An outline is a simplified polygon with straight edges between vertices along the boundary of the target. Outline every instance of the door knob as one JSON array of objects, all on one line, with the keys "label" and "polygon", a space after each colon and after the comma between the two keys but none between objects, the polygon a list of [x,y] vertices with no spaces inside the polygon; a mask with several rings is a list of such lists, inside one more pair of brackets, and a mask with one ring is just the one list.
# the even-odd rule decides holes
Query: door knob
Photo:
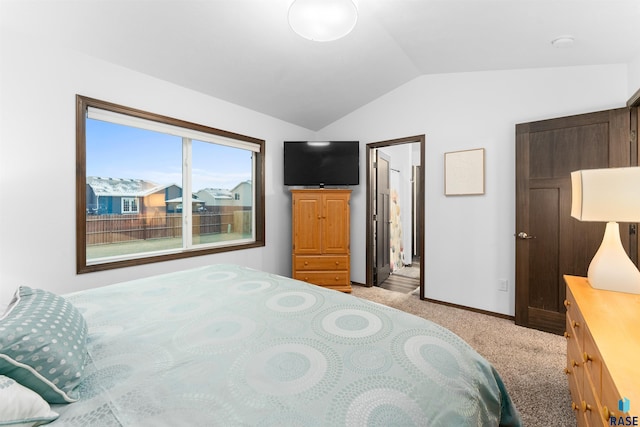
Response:
[{"label": "door knob", "polygon": [[535,237],[536,236],[531,236],[529,235],[525,232],[521,231],[515,236],[518,237],[520,239],[534,239]]}]

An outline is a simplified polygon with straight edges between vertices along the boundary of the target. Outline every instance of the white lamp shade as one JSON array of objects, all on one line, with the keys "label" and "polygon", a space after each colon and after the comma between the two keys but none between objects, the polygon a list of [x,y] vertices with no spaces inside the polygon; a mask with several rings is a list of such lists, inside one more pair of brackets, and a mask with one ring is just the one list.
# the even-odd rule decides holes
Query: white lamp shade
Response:
[{"label": "white lamp shade", "polygon": [[355,26],[358,18],[357,6],[351,0],[294,0],[290,7],[288,14],[289,24],[294,31],[301,36],[309,40],[323,42],[336,40],[345,36],[351,32]]},{"label": "white lamp shade", "polygon": [[571,173],[572,189],[572,197],[571,216],[581,221],[616,222],[640,222],[640,167],[626,167],[622,168],[592,169],[576,171]]}]

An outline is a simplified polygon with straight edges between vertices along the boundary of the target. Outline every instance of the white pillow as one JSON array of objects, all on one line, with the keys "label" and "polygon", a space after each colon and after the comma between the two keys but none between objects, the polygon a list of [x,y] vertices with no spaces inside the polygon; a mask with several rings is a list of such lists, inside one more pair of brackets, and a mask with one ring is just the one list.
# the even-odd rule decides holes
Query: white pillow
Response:
[{"label": "white pillow", "polygon": [[48,423],[58,418],[59,414],[51,410],[49,404],[39,395],[33,391],[21,385],[12,379],[6,376],[0,375],[0,426],[36,426]]},{"label": "white pillow", "polygon": [[18,285],[14,288],[11,288],[3,286],[0,289],[0,317],[2,317],[7,311],[12,303],[14,303],[16,299],[16,293],[18,289]]}]

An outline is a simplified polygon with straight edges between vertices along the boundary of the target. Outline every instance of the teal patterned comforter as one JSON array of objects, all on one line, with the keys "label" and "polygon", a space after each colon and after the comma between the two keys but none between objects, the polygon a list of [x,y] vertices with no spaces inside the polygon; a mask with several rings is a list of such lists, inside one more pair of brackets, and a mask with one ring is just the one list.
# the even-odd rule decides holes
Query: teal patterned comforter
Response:
[{"label": "teal patterned comforter", "polygon": [[492,366],[456,335],[434,323],[400,311],[306,283],[234,265],[214,265],[75,293],[66,296],[83,314],[89,327],[88,342],[89,359],[80,387],[80,401],[51,407],[62,415],[51,425],[104,426],[473,426],[520,425],[520,421],[501,380]]}]

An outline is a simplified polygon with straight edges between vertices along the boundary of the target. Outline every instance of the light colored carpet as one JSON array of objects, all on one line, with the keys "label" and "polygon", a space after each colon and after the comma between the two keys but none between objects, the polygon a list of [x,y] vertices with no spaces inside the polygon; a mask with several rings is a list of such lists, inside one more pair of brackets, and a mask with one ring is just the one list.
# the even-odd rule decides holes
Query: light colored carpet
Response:
[{"label": "light colored carpet", "polygon": [[564,337],[518,326],[513,321],[470,311],[420,300],[417,295],[389,291],[378,287],[369,288],[353,285],[352,295],[390,306],[432,321],[445,327],[460,336],[485,358],[492,363],[501,376],[510,395],[526,426],[531,427],[566,426],[576,426],[575,416],[571,410],[571,402],[567,380],[563,371],[566,364],[566,341]]}]

